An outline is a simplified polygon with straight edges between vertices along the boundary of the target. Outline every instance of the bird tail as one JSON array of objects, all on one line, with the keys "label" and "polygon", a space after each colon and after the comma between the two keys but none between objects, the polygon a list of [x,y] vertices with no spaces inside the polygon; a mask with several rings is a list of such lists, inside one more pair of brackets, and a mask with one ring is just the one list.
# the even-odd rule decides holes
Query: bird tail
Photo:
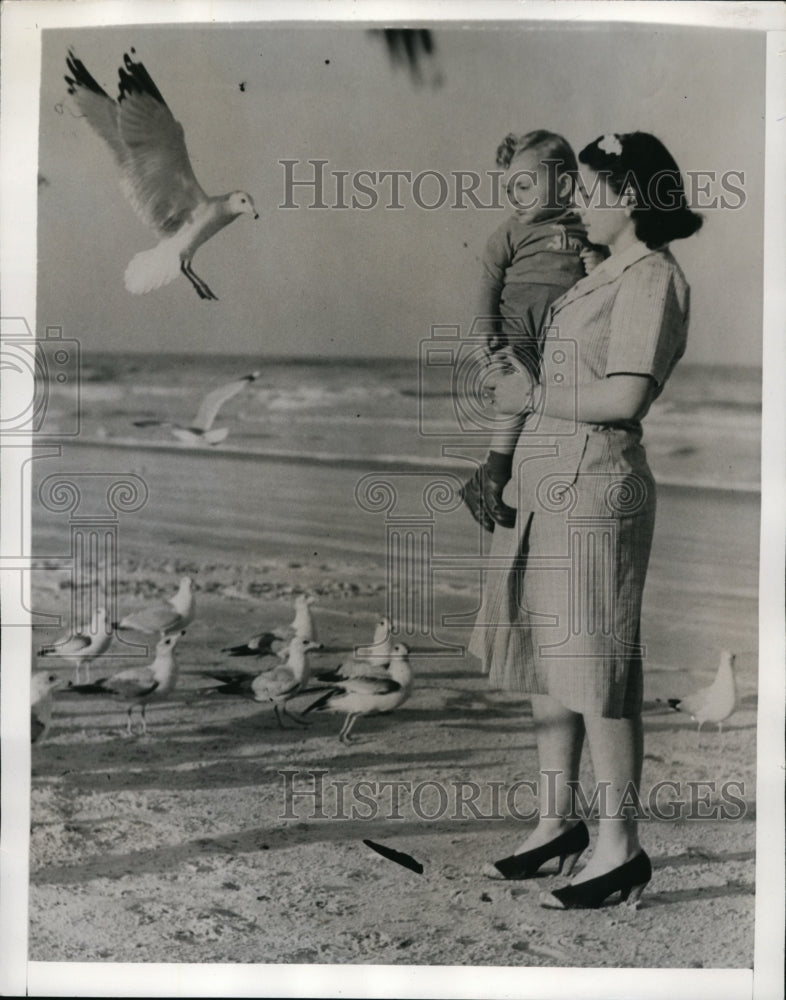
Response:
[{"label": "bird tail", "polygon": [[102,678],[92,683],[86,684],[69,684],[67,690],[71,692],[88,695],[97,694],[108,694],[104,683],[107,678]]},{"label": "bird tail", "polygon": [[675,698],[667,698],[668,706],[677,711],[681,710],[679,707],[683,699]]},{"label": "bird tail", "polygon": [[52,646],[47,647],[43,647],[38,650],[38,655],[43,656],[52,655],[57,652],[56,648]]},{"label": "bird tail", "polygon": [[301,715],[306,715],[312,711],[322,709],[336,692],[336,688],[331,687],[322,695],[304,709],[301,713]]},{"label": "bird tail", "polygon": [[153,248],[137,253],[128,264],[124,277],[126,289],[133,294],[143,294],[172,282],[180,273],[181,262],[179,252],[170,240],[164,240]]}]

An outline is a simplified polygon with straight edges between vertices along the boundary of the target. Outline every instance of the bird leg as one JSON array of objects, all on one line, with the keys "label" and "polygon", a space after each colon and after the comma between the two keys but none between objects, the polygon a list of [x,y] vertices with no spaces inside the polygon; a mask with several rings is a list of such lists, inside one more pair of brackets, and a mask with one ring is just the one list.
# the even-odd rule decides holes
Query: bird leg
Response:
[{"label": "bird leg", "polygon": [[279,712],[279,708],[277,704],[274,704],[274,713],[280,729],[284,730],[288,728],[284,726],[284,725]]},{"label": "bird leg", "polygon": [[181,271],[189,280],[192,284],[200,298],[204,300],[217,300],[217,297],[203,280],[197,276],[192,269],[190,260],[181,260]]},{"label": "bird leg", "polygon": [[350,731],[359,716],[358,714],[349,714],[346,718],[338,739],[346,745],[356,741],[354,738],[350,737]]},{"label": "bird leg", "polygon": [[126,730],[128,736],[132,736],[133,732],[131,718],[132,717],[133,705],[131,705],[127,712],[127,725]]},{"label": "bird leg", "polygon": [[141,714],[142,732],[143,736],[147,734],[146,718],[145,717],[146,704],[144,702],[141,706]]}]

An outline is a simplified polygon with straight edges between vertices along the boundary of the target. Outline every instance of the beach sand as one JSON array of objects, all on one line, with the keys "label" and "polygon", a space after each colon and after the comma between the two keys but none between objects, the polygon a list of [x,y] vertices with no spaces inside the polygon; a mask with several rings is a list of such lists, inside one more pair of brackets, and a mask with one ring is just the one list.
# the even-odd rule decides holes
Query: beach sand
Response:
[{"label": "beach sand", "polygon": [[[180,575],[192,574],[197,587],[197,616],[178,646],[181,681],[171,700],[148,710],[149,736],[126,737],[124,705],[62,692],[47,741],[33,747],[30,920],[30,959],[42,961],[349,963],[607,967],[751,967],[753,954],[758,508],[757,494],[668,487],[660,490],[656,536],[645,598],[643,633],[646,644],[644,800],[659,781],[680,783],[660,791],[656,804],[678,816],[643,822],[642,837],[655,871],[637,912],[620,905],[563,914],[538,907],[538,892],[565,883],[549,874],[528,882],[493,882],[479,874],[482,863],[509,854],[534,823],[491,805],[491,790],[537,779],[537,760],[527,700],[490,690],[473,657],[437,649],[438,642],[463,646],[477,601],[478,571],[451,567],[451,558],[478,551],[480,535],[463,509],[424,518],[416,509],[424,480],[402,477],[397,511],[363,510],[355,500],[355,485],[373,466],[285,463],[167,450],[80,447],[34,464],[34,486],[57,471],[82,472],[82,489],[102,489],[100,474],[137,474],[151,491],[145,507],[117,519],[118,611],[128,614],[153,597],[174,594]],[[334,650],[369,641],[376,618],[388,609],[386,538],[395,514],[428,531],[441,568],[433,574],[433,610],[439,625],[432,637],[400,630],[404,641],[431,654],[411,655],[417,682],[410,701],[392,715],[359,720],[351,747],[337,741],[342,717],[314,712],[310,729],[279,730],[268,705],[198,693],[201,669],[236,665],[219,651],[265,625],[289,622],[295,592],[313,592],[320,640]],[[33,607],[70,621],[71,572],[56,560],[70,551],[71,517],[35,507]],[[708,725],[698,741],[695,723],[656,700],[690,692],[711,680],[724,647],[736,652],[740,706],[720,735]],[[143,660],[141,650],[115,644],[107,661],[93,665],[93,678]],[[419,875],[368,850],[366,838],[411,854],[425,869]],[[478,782],[477,816],[456,798],[461,780]],[[284,790],[312,788],[323,781],[322,807],[307,795],[288,800]],[[698,812],[711,818],[688,817],[688,782],[700,782]],[[35,649],[59,633],[55,625],[34,628]],[[312,654],[317,670],[341,660],[340,652]],[[514,805],[524,814],[533,800],[522,785]],[[46,664],[71,679],[73,668],[52,658]],[[365,803],[355,796],[359,779],[372,783]],[[581,777],[591,788],[592,766],[586,753]],[[401,780],[398,810],[389,784]]]}]

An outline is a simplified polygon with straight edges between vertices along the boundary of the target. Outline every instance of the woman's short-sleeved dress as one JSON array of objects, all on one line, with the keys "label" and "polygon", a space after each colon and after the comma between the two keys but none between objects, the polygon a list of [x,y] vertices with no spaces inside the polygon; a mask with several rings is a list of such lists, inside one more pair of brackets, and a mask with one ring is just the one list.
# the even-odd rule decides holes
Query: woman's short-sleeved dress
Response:
[{"label": "woman's short-sleeved dress", "polygon": [[[641,711],[645,649],[640,640],[640,612],[655,519],[655,488],[642,443],[641,419],[599,425],[535,415],[529,418],[516,447],[513,476],[505,499],[519,511],[515,529],[495,531],[487,570],[483,574],[483,596],[469,648],[480,657],[492,686],[522,693],[547,693],[571,710],[613,718],[628,717]],[[552,305],[544,348],[541,382],[547,396],[550,386],[576,386],[602,377],[624,373],[650,376],[655,399],[686,347],[690,288],[668,248],[652,251],[640,242],[605,261]]]}]

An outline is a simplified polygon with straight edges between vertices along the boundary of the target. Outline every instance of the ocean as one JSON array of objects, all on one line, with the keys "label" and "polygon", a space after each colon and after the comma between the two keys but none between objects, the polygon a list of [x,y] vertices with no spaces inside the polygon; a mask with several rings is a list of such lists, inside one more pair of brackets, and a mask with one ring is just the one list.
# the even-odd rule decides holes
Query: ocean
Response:
[{"label": "ocean", "polygon": [[[166,427],[135,427],[134,420],[155,419],[188,425],[194,418],[204,393],[257,369],[261,377],[222,408],[215,425],[229,428],[228,437],[215,449],[230,454],[301,461],[426,468],[469,467],[456,456],[462,449],[477,456],[488,440],[488,422],[473,400],[471,380],[461,375],[461,364],[448,351],[424,352],[423,358],[317,359],[231,355],[86,352],[81,356],[78,377],[63,387],[51,380],[44,433],[70,433],[69,441],[123,448],[149,449],[190,447],[177,441]],[[657,482],[757,492],[760,479],[761,369],[695,365],[681,363],[644,421],[644,441]],[[78,409],[78,429],[73,418]]]}]

